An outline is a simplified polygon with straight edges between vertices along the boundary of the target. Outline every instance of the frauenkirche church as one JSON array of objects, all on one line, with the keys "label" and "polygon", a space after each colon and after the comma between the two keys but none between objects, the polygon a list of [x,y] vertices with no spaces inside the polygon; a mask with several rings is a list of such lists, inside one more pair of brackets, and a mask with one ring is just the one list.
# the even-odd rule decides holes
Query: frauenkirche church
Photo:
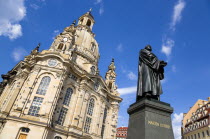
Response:
[{"label": "frauenkirche church", "polygon": [[39,51],[40,44],[33,50],[32,50],[30,55],[26,56],[24,60],[20,62],[10,71],[6,74],[2,76],[3,80],[0,84],[0,139],[116,139],[116,130],[118,119],[119,104],[122,100],[119,95],[115,81],[116,77],[114,61],[112,59],[104,80],[99,74],[98,63],[100,55],[99,52],[98,44],[94,38],[95,34],[91,31],[94,24],[94,19],[90,11],[80,17],[78,23],[74,22],[56,37],[49,50]]}]

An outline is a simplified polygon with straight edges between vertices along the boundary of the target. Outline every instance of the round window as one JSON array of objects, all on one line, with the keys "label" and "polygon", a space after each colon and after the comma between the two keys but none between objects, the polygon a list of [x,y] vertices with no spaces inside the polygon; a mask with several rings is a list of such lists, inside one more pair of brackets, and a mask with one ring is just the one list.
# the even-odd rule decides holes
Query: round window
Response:
[{"label": "round window", "polygon": [[57,64],[57,60],[55,59],[50,59],[48,62],[48,66],[53,67],[55,67]]}]

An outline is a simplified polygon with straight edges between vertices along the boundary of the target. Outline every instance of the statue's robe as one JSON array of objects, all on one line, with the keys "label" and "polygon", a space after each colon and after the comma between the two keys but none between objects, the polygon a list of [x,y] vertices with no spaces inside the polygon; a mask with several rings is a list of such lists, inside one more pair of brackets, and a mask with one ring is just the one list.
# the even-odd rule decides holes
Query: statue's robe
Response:
[{"label": "statue's robe", "polygon": [[140,52],[139,58],[139,62],[138,71],[139,69],[138,75],[138,79],[137,94],[137,98],[145,95],[145,93],[148,93],[155,96],[158,96],[162,94],[162,89],[161,85],[160,80],[163,79],[163,73],[160,72],[160,69],[164,70],[163,69],[160,65],[160,61],[158,59],[152,52],[147,50],[148,49],[142,49]]}]

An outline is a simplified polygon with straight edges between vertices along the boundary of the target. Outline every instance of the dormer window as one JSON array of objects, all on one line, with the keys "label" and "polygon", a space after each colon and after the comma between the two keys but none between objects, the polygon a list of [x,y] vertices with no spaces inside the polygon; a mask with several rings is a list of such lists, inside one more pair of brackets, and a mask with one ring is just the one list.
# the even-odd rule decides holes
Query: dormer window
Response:
[{"label": "dormer window", "polygon": [[66,47],[65,44],[61,43],[60,43],[57,48],[57,49],[65,51]]},{"label": "dormer window", "polygon": [[63,43],[60,43],[58,47],[58,49],[62,50],[64,45]]},{"label": "dormer window", "polygon": [[92,66],[91,69],[91,74],[93,74],[94,75],[96,71],[96,70],[95,66]]},{"label": "dormer window", "polygon": [[90,27],[91,25],[91,20],[89,18],[86,25]]},{"label": "dormer window", "polygon": [[81,19],[79,24],[83,24],[81,23],[85,20],[83,19],[85,18]]},{"label": "dormer window", "polygon": [[95,44],[93,42],[91,45],[91,51],[94,52],[95,50]]}]

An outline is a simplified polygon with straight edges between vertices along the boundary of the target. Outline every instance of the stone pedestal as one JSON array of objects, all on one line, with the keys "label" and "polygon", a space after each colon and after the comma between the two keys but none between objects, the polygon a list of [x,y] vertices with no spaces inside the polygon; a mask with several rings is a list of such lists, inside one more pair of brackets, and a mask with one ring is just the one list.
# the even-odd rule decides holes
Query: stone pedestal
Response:
[{"label": "stone pedestal", "polygon": [[171,114],[173,113],[173,109],[174,108],[170,107],[170,104],[155,100],[146,98],[144,98],[131,105],[127,111],[130,116],[129,118],[129,122],[127,139],[174,139],[174,136],[172,127]]}]

